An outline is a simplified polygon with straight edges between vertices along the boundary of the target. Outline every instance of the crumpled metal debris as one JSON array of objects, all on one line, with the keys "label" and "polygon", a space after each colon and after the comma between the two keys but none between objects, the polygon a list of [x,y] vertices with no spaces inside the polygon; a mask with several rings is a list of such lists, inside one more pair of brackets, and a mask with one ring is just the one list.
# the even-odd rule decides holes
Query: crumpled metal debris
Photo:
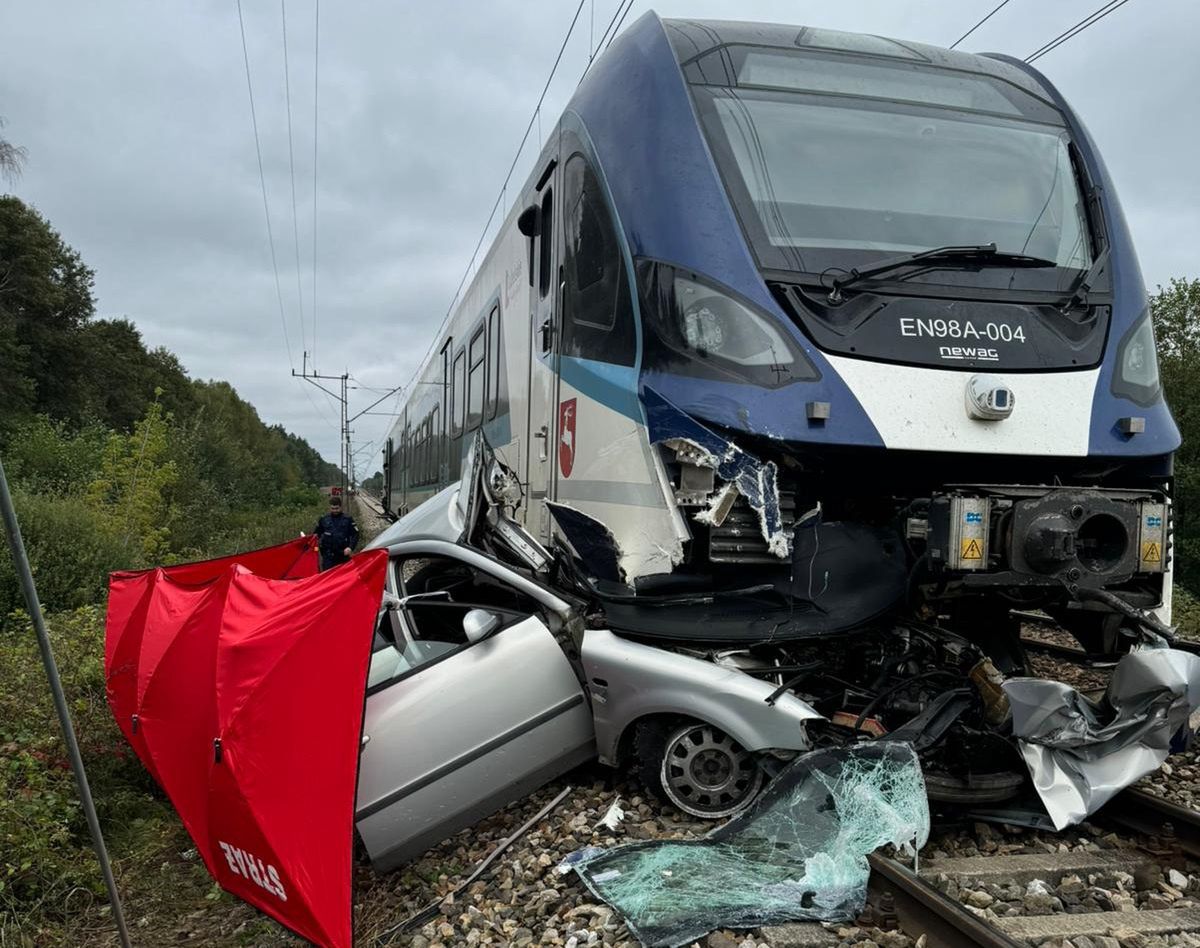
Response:
[{"label": "crumpled metal debris", "polygon": [[1096,703],[1065,683],[1042,679],[1020,678],[1007,680],[1003,686],[1012,710],[1013,732],[1038,794],[1058,831],[1089,816],[1118,792],[1159,767],[1170,753],[1172,740],[1200,704],[1200,656],[1173,649],[1140,649],[1123,656],[1115,667],[1103,701]]},{"label": "crumpled metal debris", "polygon": [[[737,495],[741,495],[758,516],[763,537],[770,552],[784,560],[791,555],[791,536],[781,514],[777,479],[778,469],[774,462],[762,461],[696,420],[649,387],[641,392],[646,414],[648,436],[651,443],[686,449],[696,464],[712,468],[726,484],[716,493],[709,508],[696,515],[701,522],[719,523]],[[726,489],[731,483],[736,491]]]},{"label": "crumpled metal debris", "polygon": [[573,866],[589,889],[623,916],[630,931],[646,945],[676,948],[720,927],[742,928],[800,919],[839,920],[854,918],[864,907],[869,869],[866,856],[886,843],[911,850],[923,846],[929,834],[930,818],[923,777],[915,751],[907,744],[880,741],[802,754],[784,769],[751,807],[701,840],[638,842],[582,856]]}]

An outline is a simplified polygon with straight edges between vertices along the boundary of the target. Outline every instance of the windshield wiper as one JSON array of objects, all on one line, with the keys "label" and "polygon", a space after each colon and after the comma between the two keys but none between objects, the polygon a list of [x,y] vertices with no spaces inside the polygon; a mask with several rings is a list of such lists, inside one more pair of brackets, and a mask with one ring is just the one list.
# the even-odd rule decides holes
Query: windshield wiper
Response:
[{"label": "windshield wiper", "polygon": [[1087,307],[1088,303],[1089,292],[1102,271],[1106,268],[1109,258],[1109,250],[1107,246],[1097,257],[1088,270],[1081,275],[1061,308],[1062,314],[1067,314],[1077,304]]},{"label": "windshield wiper", "polygon": [[998,250],[995,243],[974,245],[946,246],[888,259],[864,268],[853,268],[843,276],[834,279],[827,300],[834,304],[842,302],[842,290],[863,280],[905,267],[932,264],[950,264],[1036,268],[1058,266],[1054,261],[1038,257]]}]

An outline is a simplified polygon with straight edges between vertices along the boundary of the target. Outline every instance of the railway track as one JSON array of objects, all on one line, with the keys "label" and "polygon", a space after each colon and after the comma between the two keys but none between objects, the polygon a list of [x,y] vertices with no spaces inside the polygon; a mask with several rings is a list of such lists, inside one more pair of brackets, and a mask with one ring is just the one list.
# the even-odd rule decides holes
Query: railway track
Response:
[{"label": "railway track", "polygon": [[[1200,904],[1180,898],[1181,907],[1146,908],[1157,903],[1146,899],[1139,908],[1135,892],[1114,894],[1107,911],[1068,911],[1054,894],[1063,879],[1073,879],[1082,892],[1093,880],[1136,879],[1139,887],[1157,878],[1175,878],[1165,874],[1186,869],[1190,859],[1200,858],[1200,814],[1136,790],[1127,790],[1116,797],[1091,822],[1117,831],[1125,845],[1118,848],[922,859],[916,869],[879,853],[872,855],[871,903],[877,917],[891,917],[898,928],[914,940],[924,934],[926,948],[1010,948],[1047,943],[1061,945],[1064,939],[1081,939],[1080,944],[1121,944],[1100,940],[1122,932],[1135,931],[1146,937],[1196,933],[1200,945]],[[982,909],[998,886],[1037,892],[1045,914],[990,915]],[[952,893],[968,893],[970,908]],[[936,883],[953,880],[950,893]]]},{"label": "railway track", "polygon": [[[1021,642],[1024,648],[1090,667],[1102,668],[1111,667],[1116,661],[1105,656],[1093,656],[1081,648],[1048,641],[1028,635],[1021,635]],[[1010,614],[1026,622],[1046,625],[1059,629],[1057,623],[1050,617],[1039,613],[1020,610],[1011,610]],[[1172,647],[1195,654],[1200,654],[1200,642],[1177,637]]]},{"label": "railway track", "polygon": [[[973,946],[996,948],[1049,944],[1124,946],[1135,931],[1150,945],[1200,944],[1200,876],[1197,881],[1196,901],[1181,897],[1176,908],[1166,898],[1150,900],[1139,886],[1200,861],[1200,813],[1134,788],[1121,792],[1089,822],[1115,834],[1121,845],[1117,848],[921,859],[915,868],[878,853],[871,856],[871,901],[877,915],[891,916],[898,928],[914,940],[924,934],[926,948]],[[1117,892],[1105,910],[1082,910],[1065,905],[1054,893],[1067,878],[1082,891],[1091,891],[1092,880],[1138,879],[1131,892]],[[1099,670],[1111,668],[1116,662],[1060,643],[1022,636],[1023,647],[1080,666]],[[1026,893],[1032,884],[1040,901],[1039,914],[1009,914],[988,893],[1004,887]],[[1200,654],[1200,643],[1180,640],[1176,647]],[[1052,622],[1046,616],[1021,615],[1030,621]],[[1181,933],[1193,934],[1196,940],[1181,940]],[[1002,913],[984,911],[990,907],[1002,909]]]},{"label": "railway track", "polygon": [[355,495],[356,499],[373,513],[382,518],[386,518],[387,516],[382,504],[377,498],[363,490],[359,490]]}]

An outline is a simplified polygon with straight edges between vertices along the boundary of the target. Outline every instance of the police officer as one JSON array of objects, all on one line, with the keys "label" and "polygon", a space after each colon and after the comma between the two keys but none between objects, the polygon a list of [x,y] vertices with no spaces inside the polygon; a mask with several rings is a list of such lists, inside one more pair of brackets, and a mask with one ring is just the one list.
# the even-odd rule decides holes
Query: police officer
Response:
[{"label": "police officer", "polygon": [[313,532],[319,540],[320,570],[324,571],[348,561],[359,538],[358,530],[352,518],[343,512],[341,498],[335,495],[330,498],[330,509],[328,514],[320,518]]}]

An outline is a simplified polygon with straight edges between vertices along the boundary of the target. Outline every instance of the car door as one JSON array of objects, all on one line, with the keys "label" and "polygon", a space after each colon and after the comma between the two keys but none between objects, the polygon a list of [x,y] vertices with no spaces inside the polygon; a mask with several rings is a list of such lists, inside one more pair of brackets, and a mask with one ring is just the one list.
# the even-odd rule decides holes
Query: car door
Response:
[{"label": "car door", "polygon": [[[388,583],[397,600],[382,611],[368,682],[356,812],[357,829],[376,868],[386,869],[407,861],[437,842],[595,755],[592,716],[579,679],[546,621],[567,608],[561,599],[479,552],[440,540],[407,541],[390,548],[393,574]],[[496,618],[496,628],[480,640],[470,642],[462,623],[474,609]]]}]

